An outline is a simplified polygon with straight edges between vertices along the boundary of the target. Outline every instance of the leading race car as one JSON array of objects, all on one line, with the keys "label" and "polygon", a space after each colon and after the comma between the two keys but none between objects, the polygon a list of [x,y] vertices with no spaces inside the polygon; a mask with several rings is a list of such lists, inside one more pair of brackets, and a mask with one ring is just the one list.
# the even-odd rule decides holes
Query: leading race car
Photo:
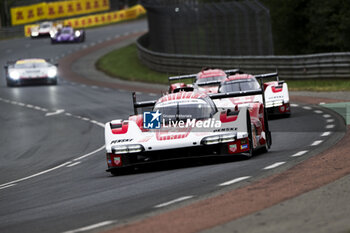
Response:
[{"label": "leading race car", "polygon": [[68,26],[63,28],[59,30],[55,34],[51,35],[51,42],[52,44],[57,43],[76,42],[84,42],[85,40],[85,31],[83,30],[74,30],[72,27]]},{"label": "leading race car", "polygon": [[[184,158],[204,156],[215,156],[222,155],[229,156],[242,155],[249,159],[255,150],[267,151],[271,144],[271,136],[265,116],[264,105],[260,102],[238,105],[233,109],[219,108],[215,105],[213,99],[217,100],[248,95],[262,94],[262,90],[255,91],[228,93],[220,93],[208,95],[204,93],[188,92],[181,91],[177,93],[168,94],[155,101],[136,102],[135,92],[133,98],[135,115],[130,116],[128,120],[113,120],[105,124],[105,142],[107,157],[108,172],[117,176],[119,169],[133,165],[177,158]],[[153,107],[152,111],[138,114],[138,108]]]},{"label": "leading race car", "polygon": [[5,70],[7,86],[12,86],[25,84],[36,83],[43,83],[55,85],[57,84],[57,73],[58,73],[56,65],[50,63],[44,59],[36,58],[29,59],[21,59],[14,61],[7,62],[7,65],[5,66]]},{"label": "leading race car", "polygon": [[[265,98],[265,107],[269,115],[279,115],[290,116],[291,112],[290,107],[288,87],[284,81],[280,81],[277,73],[268,73],[254,76],[249,74],[237,74],[230,76],[226,79],[222,81],[218,89],[218,93],[225,93],[230,92],[241,91],[260,90],[261,86],[263,87],[264,91],[264,96],[259,95],[239,98],[231,98],[232,104],[256,101],[263,103],[263,98]],[[277,76],[277,81],[266,82],[264,84],[261,79],[272,78]],[[260,80],[260,85],[258,81],[258,80]]]}]

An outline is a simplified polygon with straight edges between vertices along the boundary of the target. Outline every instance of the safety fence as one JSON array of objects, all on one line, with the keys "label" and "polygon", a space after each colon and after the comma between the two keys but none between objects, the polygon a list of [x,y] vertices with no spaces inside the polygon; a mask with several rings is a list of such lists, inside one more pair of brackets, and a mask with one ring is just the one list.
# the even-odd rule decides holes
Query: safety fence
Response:
[{"label": "safety fence", "polygon": [[252,55],[273,55],[273,43],[269,10],[257,0],[210,1],[182,0],[141,0],[142,4],[147,11],[149,30],[149,50],[165,53],[184,54],[227,55],[237,55],[241,56]]},{"label": "safety fence", "polygon": [[238,68],[245,72],[255,74],[278,71],[281,78],[285,79],[326,78],[350,78],[350,52],[340,53],[330,53],[292,56],[218,56],[196,55],[172,54],[156,52],[147,49],[148,35],[146,34],[137,40],[138,55],[141,62],[150,68],[157,71],[166,73],[177,74],[196,73],[204,67],[209,67],[227,69]]},{"label": "safety fence", "polygon": [[[74,18],[65,19],[61,22],[63,25],[67,25],[71,26],[75,28],[86,28],[104,25],[137,18],[138,17],[146,13],[145,9],[140,5],[136,5],[127,9],[105,13],[96,14],[85,16]],[[36,24],[28,24],[30,25],[25,25],[24,29],[25,33],[25,36],[30,36],[30,32],[32,27],[39,26]]]},{"label": "safety fence", "polygon": [[109,0],[70,0],[66,1],[46,2],[24,6],[16,7],[11,8],[11,19],[12,25],[17,25],[30,23],[42,20],[53,19],[75,16],[84,14],[88,14],[102,11],[106,11],[110,9],[110,4]]}]

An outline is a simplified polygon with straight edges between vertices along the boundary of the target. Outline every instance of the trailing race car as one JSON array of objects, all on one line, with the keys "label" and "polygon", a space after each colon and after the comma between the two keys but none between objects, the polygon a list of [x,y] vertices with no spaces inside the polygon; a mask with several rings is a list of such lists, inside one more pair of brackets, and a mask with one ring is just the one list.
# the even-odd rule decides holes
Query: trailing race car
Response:
[{"label": "trailing race car", "polygon": [[57,84],[57,69],[56,65],[50,63],[44,59],[34,58],[29,59],[22,59],[15,61],[11,62],[7,62],[7,64],[5,67],[5,72],[6,76],[7,86],[12,86],[24,84],[35,83],[43,83],[55,85]]},{"label": "trailing race car", "polygon": [[[249,158],[253,155],[253,151],[260,149],[267,152],[271,145],[271,136],[265,116],[264,105],[259,102],[237,105],[233,109],[219,108],[215,105],[213,99],[217,100],[241,96],[262,94],[262,90],[254,91],[210,94],[182,91],[165,95],[158,100],[141,102],[136,102],[135,92],[133,95],[134,109],[135,115],[130,116],[128,120],[113,120],[105,124],[105,141],[107,157],[108,172],[116,176],[120,168],[162,160],[206,156],[229,156],[242,155]],[[138,108],[152,107],[152,111],[138,114]]]},{"label": "trailing race car", "polygon": [[84,30],[74,30],[72,27],[68,26],[67,27],[63,27],[63,28],[59,30],[53,35],[51,35],[51,42],[52,44],[56,43],[73,42],[84,42],[85,38],[85,34]]},{"label": "trailing race car", "polygon": [[174,83],[169,85],[169,93],[174,93],[183,90],[187,91],[188,90],[197,89],[202,92],[207,93],[218,93],[218,87],[221,82],[226,79],[228,75],[237,73],[241,73],[239,69],[226,70],[216,69],[208,69],[206,68],[196,74],[168,77],[169,82],[176,80],[192,79],[193,84],[178,83]]},{"label": "trailing race car", "polygon": [[[221,82],[219,89],[218,88],[219,93],[225,93],[230,92],[243,91],[260,90],[261,86],[263,87],[264,91],[264,96],[259,95],[257,96],[248,96],[240,98],[231,98],[232,104],[249,102],[256,101],[263,103],[263,98],[265,98],[265,107],[269,115],[281,115],[290,116],[291,112],[290,107],[288,87],[284,81],[279,81],[278,74],[276,73],[270,73],[268,74],[263,74],[254,76],[249,74],[236,74],[228,77],[228,78]],[[262,79],[268,78],[272,78],[277,76],[277,81],[273,81],[264,83],[263,84]],[[259,85],[259,83],[257,79],[261,80]]]},{"label": "trailing race car", "polygon": [[[264,97],[266,100],[266,108],[269,115],[279,115],[290,116],[291,112],[290,108],[289,95],[287,83],[279,80],[278,73],[273,73],[257,75],[246,74],[238,70],[228,70],[224,71],[215,69],[203,74],[208,74],[198,80],[193,84],[178,83],[170,84],[169,91],[171,94],[182,90],[185,91],[191,91],[195,90],[200,92],[209,93],[219,93],[255,90],[260,89],[260,85],[264,90]],[[239,98],[235,100],[231,99],[231,103],[238,103],[254,101],[259,101],[263,104],[262,96],[253,96],[249,97]],[[192,79],[199,76],[193,75],[183,75],[179,76],[169,77],[169,82],[175,80]],[[263,83],[261,79],[272,78],[277,77],[277,81],[274,81]],[[219,74],[220,72],[221,76],[214,75],[210,76],[209,74]],[[226,74],[225,78],[222,74]],[[261,81],[259,85],[258,79]]]},{"label": "trailing race car", "polygon": [[56,32],[62,25],[58,23],[54,23],[49,21],[46,21],[31,27],[30,32],[30,34],[31,38],[46,37],[48,37],[56,33]]}]

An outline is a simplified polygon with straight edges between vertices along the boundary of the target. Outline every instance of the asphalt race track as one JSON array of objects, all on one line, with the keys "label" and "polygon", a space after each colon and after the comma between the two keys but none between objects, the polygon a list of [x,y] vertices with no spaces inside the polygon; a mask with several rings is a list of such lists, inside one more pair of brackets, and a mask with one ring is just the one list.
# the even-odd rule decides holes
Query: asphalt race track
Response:
[{"label": "asphalt race track", "polygon": [[[249,160],[241,160],[233,158],[217,158],[182,160],[139,167],[131,171],[125,171],[121,176],[113,177],[105,171],[106,165],[103,128],[104,123],[112,119],[125,118],[132,113],[130,92],[119,90],[70,82],[61,76],[57,86],[31,86],[7,88],[3,69],[0,80],[0,119],[1,123],[0,140],[0,232],[81,232],[124,222],[206,197],[225,190],[235,188],[275,172],[286,169],[332,145],[344,135],[344,122],[339,116],[328,110],[315,106],[307,106],[300,104],[292,104],[292,117],[275,119],[270,121],[273,138],[273,144],[269,153],[258,155]],[[85,43],[77,44],[51,45],[49,39],[34,39],[24,38],[0,41],[0,65],[4,66],[7,60],[29,57],[51,58],[57,60],[87,46],[130,33],[143,31],[147,29],[146,21],[142,20],[88,30]],[[154,99],[153,95],[139,93],[138,99]]]}]

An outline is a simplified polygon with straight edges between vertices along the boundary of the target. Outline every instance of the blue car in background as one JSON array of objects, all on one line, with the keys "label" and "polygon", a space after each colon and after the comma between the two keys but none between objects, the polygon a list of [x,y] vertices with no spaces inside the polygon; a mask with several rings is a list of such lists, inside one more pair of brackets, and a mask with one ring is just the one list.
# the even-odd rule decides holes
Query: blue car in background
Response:
[{"label": "blue car in background", "polygon": [[56,43],[75,42],[84,42],[85,38],[85,31],[83,30],[74,30],[72,27],[68,26],[66,27],[64,27],[58,31],[53,35],[51,35],[51,42],[52,44]]}]

